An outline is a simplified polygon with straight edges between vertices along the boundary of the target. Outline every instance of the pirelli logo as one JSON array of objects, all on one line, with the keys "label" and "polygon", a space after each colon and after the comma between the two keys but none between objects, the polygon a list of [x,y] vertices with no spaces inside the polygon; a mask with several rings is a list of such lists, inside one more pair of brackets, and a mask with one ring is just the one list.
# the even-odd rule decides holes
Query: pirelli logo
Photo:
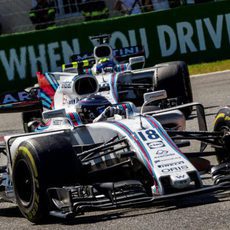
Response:
[{"label": "pirelli logo", "polygon": [[176,162],[165,164],[158,165],[158,168],[166,168],[175,166],[182,165],[186,162],[183,161],[180,161]]}]

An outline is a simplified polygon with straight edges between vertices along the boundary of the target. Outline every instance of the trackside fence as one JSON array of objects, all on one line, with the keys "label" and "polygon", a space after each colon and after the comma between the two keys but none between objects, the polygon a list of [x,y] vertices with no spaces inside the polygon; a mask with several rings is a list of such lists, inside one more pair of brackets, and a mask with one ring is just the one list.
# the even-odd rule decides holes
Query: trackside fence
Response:
[{"label": "trackside fence", "polygon": [[73,53],[81,54],[88,51],[92,51],[93,45],[89,38],[91,36],[106,33],[111,33],[111,45],[118,50],[116,55],[134,52],[134,49],[120,50],[119,48],[131,46],[141,45],[145,48],[146,66],[150,66],[160,62],[176,60],[183,60],[190,64],[217,60],[230,59],[230,0],[224,1],[180,7],[164,11],[153,12],[140,15],[134,15],[108,19],[103,21],[82,23],[59,27],[48,30],[14,34],[0,37],[0,92],[11,90],[15,90],[22,89],[31,85],[36,82],[36,72],[55,71],[62,64],[69,61],[69,56]]}]

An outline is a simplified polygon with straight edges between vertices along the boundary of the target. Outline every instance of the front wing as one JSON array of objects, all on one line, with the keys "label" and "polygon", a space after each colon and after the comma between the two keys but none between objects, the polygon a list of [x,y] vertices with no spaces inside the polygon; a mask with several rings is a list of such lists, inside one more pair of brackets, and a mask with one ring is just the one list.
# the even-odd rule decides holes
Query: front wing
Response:
[{"label": "front wing", "polygon": [[59,188],[50,188],[48,192],[51,204],[55,209],[51,210],[50,215],[58,217],[65,218],[73,217],[88,211],[104,210],[118,208],[132,207],[152,205],[174,200],[180,199],[180,198],[203,194],[210,194],[214,195],[225,191],[230,189],[230,181],[214,185],[207,186],[190,190],[171,194],[156,196],[148,196],[145,192],[141,185],[139,181],[123,181],[119,182],[112,183],[106,183],[91,185],[80,186]]}]

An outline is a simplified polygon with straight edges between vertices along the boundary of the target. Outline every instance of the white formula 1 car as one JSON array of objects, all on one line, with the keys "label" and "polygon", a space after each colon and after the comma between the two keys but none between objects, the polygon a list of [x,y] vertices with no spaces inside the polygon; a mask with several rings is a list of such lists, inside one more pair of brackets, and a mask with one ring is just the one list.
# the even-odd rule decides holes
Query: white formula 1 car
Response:
[{"label": "white formula 1 car", "polygon": [[[86,211],[149,204],[159,201],[206,192],[220,192],[229,188],[230,173],[229,169],[230,139],[229,108],[222,109],[215,120],[215,131],[211,132],[207,131],[203,106],[198,103],[184,104],[162,110],[145,110],[149,103],[153,108],[156,102],[166,99],[166,90],[145,92],[143,96],[143,104],[140,110],[131,102],[111,101],[115,98],[110,98],[111,88],[107,90],[107,70],[99,76],[84,72],[85,69],[78,66],[77,72],[58,72],[50,74],[39,74],[40,98],[44,109],[42,122],[31,119],[27,124],[26,128],[31,128],[33,132],[5,136],[4,141],[1,145],[1,153],[7,157],[7,165],[0,167],[1,183],[1,200],[15,202],[24,216],[32,222],[39,223],[43,221],[50,215],[66,218],[73,217]],[[196,106],[199,126],[199,131],[195,132],[185,131],[185,117],[179,109],[187,109]],[[0,106],[0,112],[22,111],[34,108],[39,104],[27,101],[13,104],[7,103]],[[210,164],[204,163],[205,167],[200,167],[193,158],[216,155],[218,159],[219,165],[211,168]],[[200,152],[184,153],[180,148],[188,145],[190,139],[201,141]],[[209,185],[204,185],[200,170],[211,172],[213,183]],[[205,151],[207,145],[214,147],[212,152]],[[107,111],[115,111],[112,117],[108,116]],[[136,76],[132,71],[125,74]],[[155,70],[150,70],[152,78]],[[118,74],[117,86],[120,79]],[[46,111],[45,108],[53,108]],[[112,87],[111,82],[108,87]]]},{"label": "white formula 1 car", "polygon": [[[102,121],[85,124],[75,124],[78,118],[73,119],[68,115],[68,109],[59,108],[43,112],[43,118],[50,120],[44,131],[5,136],[1,148],[1,154],[5,154],[8,160],[7,165],[1,167],[1,200],[15,202],[24,216],[33,223],[42,223],[49,215],[66,218],[73,217],[88,210],[97,210],[149,204],[159,201],[165,201],[169,199],[201,193],[218,192],[228,189],[230,184],[229,157],[230,152],[229,109],[225,108],[217,115],[215,128],[215,132],[202,131],[206,126],[202,106],[196,102],[191,105],[197,107],[199,124],[201,131],[191,132],[183,130],[182,113],[177,111],[153,112],[149,115],[143,113],[145,105],[166,96],[165,91],[157,91],[144,94],[144,104],[140,113],[135,112],[135,106],[131,103],[121,104],[124,113],[116,114],[111,118],[104,117]],[[217,155],[220,165],[211,168],[209,164],[202,168],[194,163],[193,157]],[[201,150],[196,153],[184,153],[178,148],[187,144],[188,139],[193,139],[201,141]],[[210,171],[214,182],[208,186],[203,183],[200,170]],[[59,85],[58,93],[70,89],[63,83]],[[208,144],[214,146],[214,151],[210,152],[204,151]],[[91,93],[98,87],[89,87],[86,93]],[[175,113],[180,122],[176,118],[172,121],[170,117],[174,117]],[[93,95],[88,102],[98,98]],[[158,120],[162,120],[164,128]],[[67,103],[70,107],[75,104]]]}]

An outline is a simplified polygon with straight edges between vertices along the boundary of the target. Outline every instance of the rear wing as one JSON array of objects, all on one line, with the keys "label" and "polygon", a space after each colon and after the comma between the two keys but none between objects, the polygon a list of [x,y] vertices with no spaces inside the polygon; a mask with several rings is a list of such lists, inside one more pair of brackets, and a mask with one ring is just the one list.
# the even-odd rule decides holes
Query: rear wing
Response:
[{"label": "rear wing", "polygon": [[4,92],[4,93],[0,95],[0,113],[6,113],[23,112],[37,110],[52,109],[54,105],[53,101],[54,95],[59,85],[56,79],[51,75],[53,74],[47,73],[43,74],[37,71],[37,75],[38,85],[21,91]]},{"label": "rear wing", "polygon": [[88,59],[80,61],[75,61],[70,63],[64,64],[62,66],[62,71],[65,72],[71,72],[81,74],[87,73],[85,74],[91,74],[91,69],[95,63],[95,60],[86,60]]},{"label": "rear wing", "polygon": [[[126,62],[128,61],[130,57],[145,56],[145,54],[143,46],[128,46],[130,47],[126,47],[118,49],[113,49],[113,55],[116,61],[117,60],[119,62]],[[70,56],[70,62],[77,62],[85,60],[88,60],[92,65],[95,64],[95,60],[94,57],[93,52],[84,52],[86,53],[78,54],[74,54]]]},{"label": "rear wing", "polygon": [[[86,73],[92,73],[91,69],[96,62],[95,58],[93,54],[94,53],[85,53],[81,54],[73,54],[70,58],[71,63],[63,64],[61,70],[67,72],[73,72],[81,74]],[[121,64],[126,62],[127,63],[129,62],[131,58],[137,58],[139,57],[143,59],[144,54],[144,50],[142,46],[130,46],[130,47],[118,49],[114,49],[113,52],[113,56],[116,61]],[[142,61],[143,65],[146,61]]]},{"label": "rear wing", "polygon": [[0,95],[0,113],[12,113],[30,111],[35,110],[39,110],[43,107],[41,107],[41,103],[38,97],[39,93],[39,88],[37,87],[33,87],[27,90],[18,91],[6,92],[5,92]]}]

